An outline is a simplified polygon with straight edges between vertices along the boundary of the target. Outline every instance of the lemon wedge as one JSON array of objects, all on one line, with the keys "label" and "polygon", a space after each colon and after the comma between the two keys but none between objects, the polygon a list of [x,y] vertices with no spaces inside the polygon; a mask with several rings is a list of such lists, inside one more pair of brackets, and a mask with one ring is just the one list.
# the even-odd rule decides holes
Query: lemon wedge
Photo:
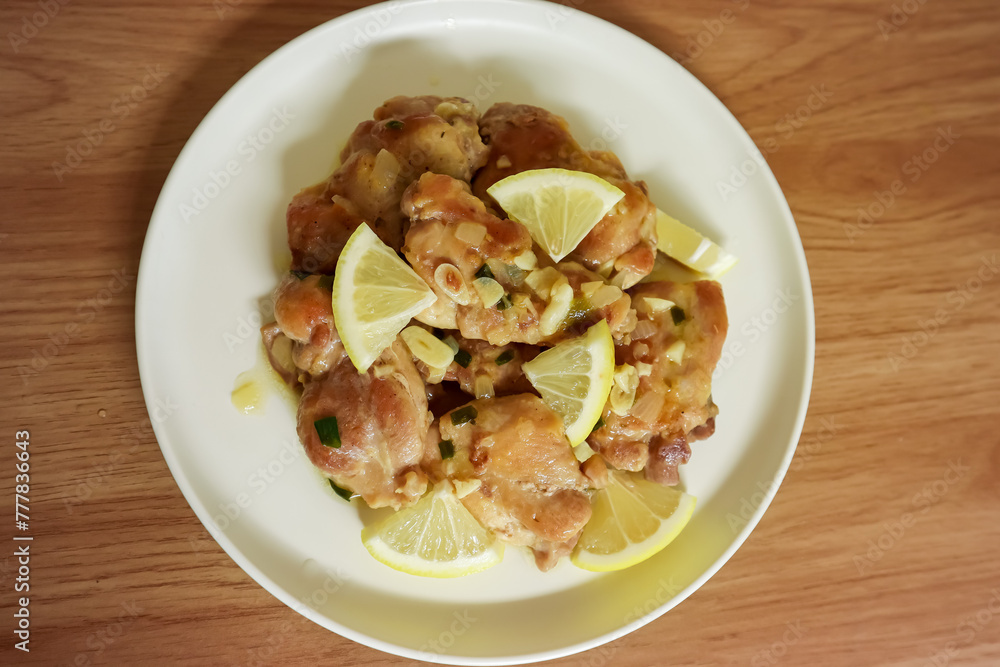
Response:
[{"label": "lemon wedge", "polygon": [[585,527],[571,557],[571,562],[583,569],[600,572],[621,570],[650,558],[673,541],[690,520],[696,504],[695,497],[676,489],[645,480],[640,474],[609,470],[607,487],[596,492],[592,500],[592,517]]},{"label": "lemon wedge", "polygon": [[344,247],[337,263],[333,286],[332,303],[335,323],[349,357],[359,372],[364,373],[414,316],[433,304],[437,297],[430,288],[391,248],[384,244],[366,224],[362,224],[353,233]]},{"label": "lemon wedge", "polygon": [[570,444],[575,447],[584,441],[600,418],[611,391],[615,366],[614,344],[607,322],[602,319],[581,336],[561,343],[543,352],[521,367],[525,375],[551,409],[562,417]]},{"label": "lemon wedge", "polygon": [[656,227],[658,238],[658,249],[682,264],[713,279],[720,277],[735,265],[739,259],[704,236],[658,209],[657,214]]},{"label": "lemon wedge", "polygon": [[395,513],[378,523],[362,530],[362,543],[373,557],[389,567],[413,575],[442,578],[458,577],[484,570],[499,563],[503,556],[503,546],[491,532],[483,528],[457,497],[453,484],[446,479],[415,504]]},{"label": "lemon wedge", "polygon": [[593,228],[624,196],[623,191],[598,176],[589,173],[555,168],[522,171],[494,183],[487,191],[511,218],[527,227],[533,239],[557,262],[570,253]]}]

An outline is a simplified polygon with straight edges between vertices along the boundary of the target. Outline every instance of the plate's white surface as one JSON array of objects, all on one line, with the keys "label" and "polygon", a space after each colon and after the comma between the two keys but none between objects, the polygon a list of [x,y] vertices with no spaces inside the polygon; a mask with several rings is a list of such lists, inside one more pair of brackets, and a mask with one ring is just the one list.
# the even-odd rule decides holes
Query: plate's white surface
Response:
[{"label": "plate's white surface", "polygon": [[[155,207],[142,257],[137,298],[137,349],[144,393],[165,458],[182,491],[211,534],[244,570],[282,601],[317,623],[354,640],[399,655],[456,664],[505,664],[553,658],[599,645],[633,630],[675,606],[705,582],[739,547],[766,508],[787,468],[801,429],[811,383],[814,339],[812,299],[803,252],[789,209],[769,169],[759,169],[723,201],[716,184],[757,151],[749,138],[720,102],[687,72],[653,47],[617,27],[560,5],[502,0],[427,1],[373,6],[320,26],[277,51],[236,84],[199,126],[175,164]],[[426,580],[394,572],[371,559],[360,543],[358,510],[334,498],[300,451],[289,406],[274,398],[263,416],[240,416],[229,402],[234,378],[256,362],[261,303],[280,279],[276,259],[285,247],[284,210],[295,191],[327,176],[349,132],[388,96],[427,93],[465,96],[485,109],[498,100],[538,104],[566,117],[584,147],[615,150],[633,178],[646,180],[657,205],[714,237],[742,260],[723,281],[731,328],[713,392],[721,410],[715,437],[693,445],[693,460],[681,470],[683,483],[700,501],[692,523],[675,543],[652,560],[618,574],[586,574],[565,562],[548,574],[538,573],[527,555],[510,548],[502,565],[459,580]]]}]

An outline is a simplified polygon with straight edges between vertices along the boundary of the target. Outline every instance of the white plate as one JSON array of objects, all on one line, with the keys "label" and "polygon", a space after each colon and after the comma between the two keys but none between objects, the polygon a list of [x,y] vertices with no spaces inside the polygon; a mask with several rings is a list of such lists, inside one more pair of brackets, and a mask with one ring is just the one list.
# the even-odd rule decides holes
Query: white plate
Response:
[{"label": "white plate", "polygon": [[[757,523],[789,465],[804,419],[812,374],[814,337],[812,300],[804,254],[789,209],[769,169],[754,166],[755,145],[721,103],[685,70],[647,43],[604,21],[557,4],[505,0],[431,0],[369,7],[320,26],[278,50],[239,81],[204,119],[180,155],[155,206],[142,257],[137,297],[137,350],[144,394],[165,459],[185,497],[215,539],[247,573],[287,605],[338,634],[393,654],[454,664],[494,665],[550,659],[598,646],[648,623],[689,596],[726,562]],[[274,399],[263,416],[242,416],[229,403],[235,376],[255,364],[261,300],[279,280],[276,258],[285,249],[284,210],[297,189],[326,177],[351,129],[390,95],[459,95],[477,101],[483,110],[498,100],[538,104],[566,117],[583,146],[615,150],[634,178],[646,180],[657,205],[713,236],[742,260],[723,281],[731,325],[713,396],[722,410],[714,438],[694,445],[692,461],[682,469],[683,483],[700,501],[692,522],[675,543],[653,559],[623,572],[599,575],[580,571],[566,561],[544,575],[516,548],[493,570],[457,580],[426,580],[393,571],[371,559],[361,544],[359,512],[333,496],[300,451],[289,406]],[[752,176],[724,200],[718,188],[741,164]]]}]

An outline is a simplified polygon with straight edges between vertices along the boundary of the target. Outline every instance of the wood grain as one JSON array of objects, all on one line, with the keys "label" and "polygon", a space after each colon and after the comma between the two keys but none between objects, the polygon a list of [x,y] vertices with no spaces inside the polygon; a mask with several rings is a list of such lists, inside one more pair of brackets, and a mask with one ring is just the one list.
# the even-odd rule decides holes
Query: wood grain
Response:
[{"label": "wood grain", "polygon": [[[679,609],[602,649],[555,662],[561,665],[1000,665],[1000,306],[1000,275],[987,269],[981,283],[975,276],[1000,250],[1000,5],[990,0],[908,0],[894,4],[888,0],[740,1],[581,0],[572,4],[634,32],[680,60],[731,109],[765,153],[792,207],[808,257],[816,300],[817,332],[816,379],[803,438],[792,470],[759,527],[727,566]],[[147,222],[166,173],[197,123],[225,91],[269,52],[313,26],[367,3],[351,1],[231,2],[221,20],[212,1],[6,1],[2,6],[0,249],[3,293],[0,311],[0,400],[4,498],[13,498],[14,432],[29,427],[32,452],[31,654],[13,650],[14,556],[0,555],[3,580],[0,662],[43,664],[408,664],[329,633],[280,604],[239,569],[206,534],[175,485],[152,435],[136,372],[133,325],[135,276]],[[58,178],[51,166],[104,120],[101,140],[76,168]],[[912,157],[931,150],[939,130],[956,137],[926,170],[913,171]],[[10,41],[45,5],[59,8],[30,39]],[[149,68],[161,77],[139,100],[131,96]],[[905,189],[881,212],[877,198],[897,181]],[[814,90],[824,91],[826,101],[807,107]],[[873,211],[872,223],[859,224],[859,209]],[[936,313],[943,321],[923,335]]]}]

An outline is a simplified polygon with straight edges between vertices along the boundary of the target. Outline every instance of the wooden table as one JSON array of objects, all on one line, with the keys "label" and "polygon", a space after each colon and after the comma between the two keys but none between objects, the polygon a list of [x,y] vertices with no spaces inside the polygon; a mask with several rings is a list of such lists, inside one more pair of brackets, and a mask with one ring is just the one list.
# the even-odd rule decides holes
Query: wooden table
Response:
[{"label": "wooden table", "polygon": [[[574,0],[572,4],[627,28],[686,64],[733,112],[765,153],[797,219],[812,274],[817,320],[816,374],[809,414],[793,468],[760,526],[727,566],[681,607],[616,643],[611,662],[601,650],[561,660],[557,664],[1000,665],[1000,265],[1000,5],[990,0],[700,1]],[[0,311],[0,394],[5,498],[12,497],[17,430],[30,429],[31,653],[13,650],[16,558],[4,550],[0,661],[66,665],[199,663],[391,665],[408,663],[333,635],[284,606],[241,571],[205,532],[176,487],[152,435],[136,368],[133,327],[135,276],[149,215],[168,170],[197,123],[223,93],[264,56],[306,29],[367,3],[355,0],[123,2],[119,0],[9,0],[0,7],[3,152],[0,161],[3,296]]]}]

